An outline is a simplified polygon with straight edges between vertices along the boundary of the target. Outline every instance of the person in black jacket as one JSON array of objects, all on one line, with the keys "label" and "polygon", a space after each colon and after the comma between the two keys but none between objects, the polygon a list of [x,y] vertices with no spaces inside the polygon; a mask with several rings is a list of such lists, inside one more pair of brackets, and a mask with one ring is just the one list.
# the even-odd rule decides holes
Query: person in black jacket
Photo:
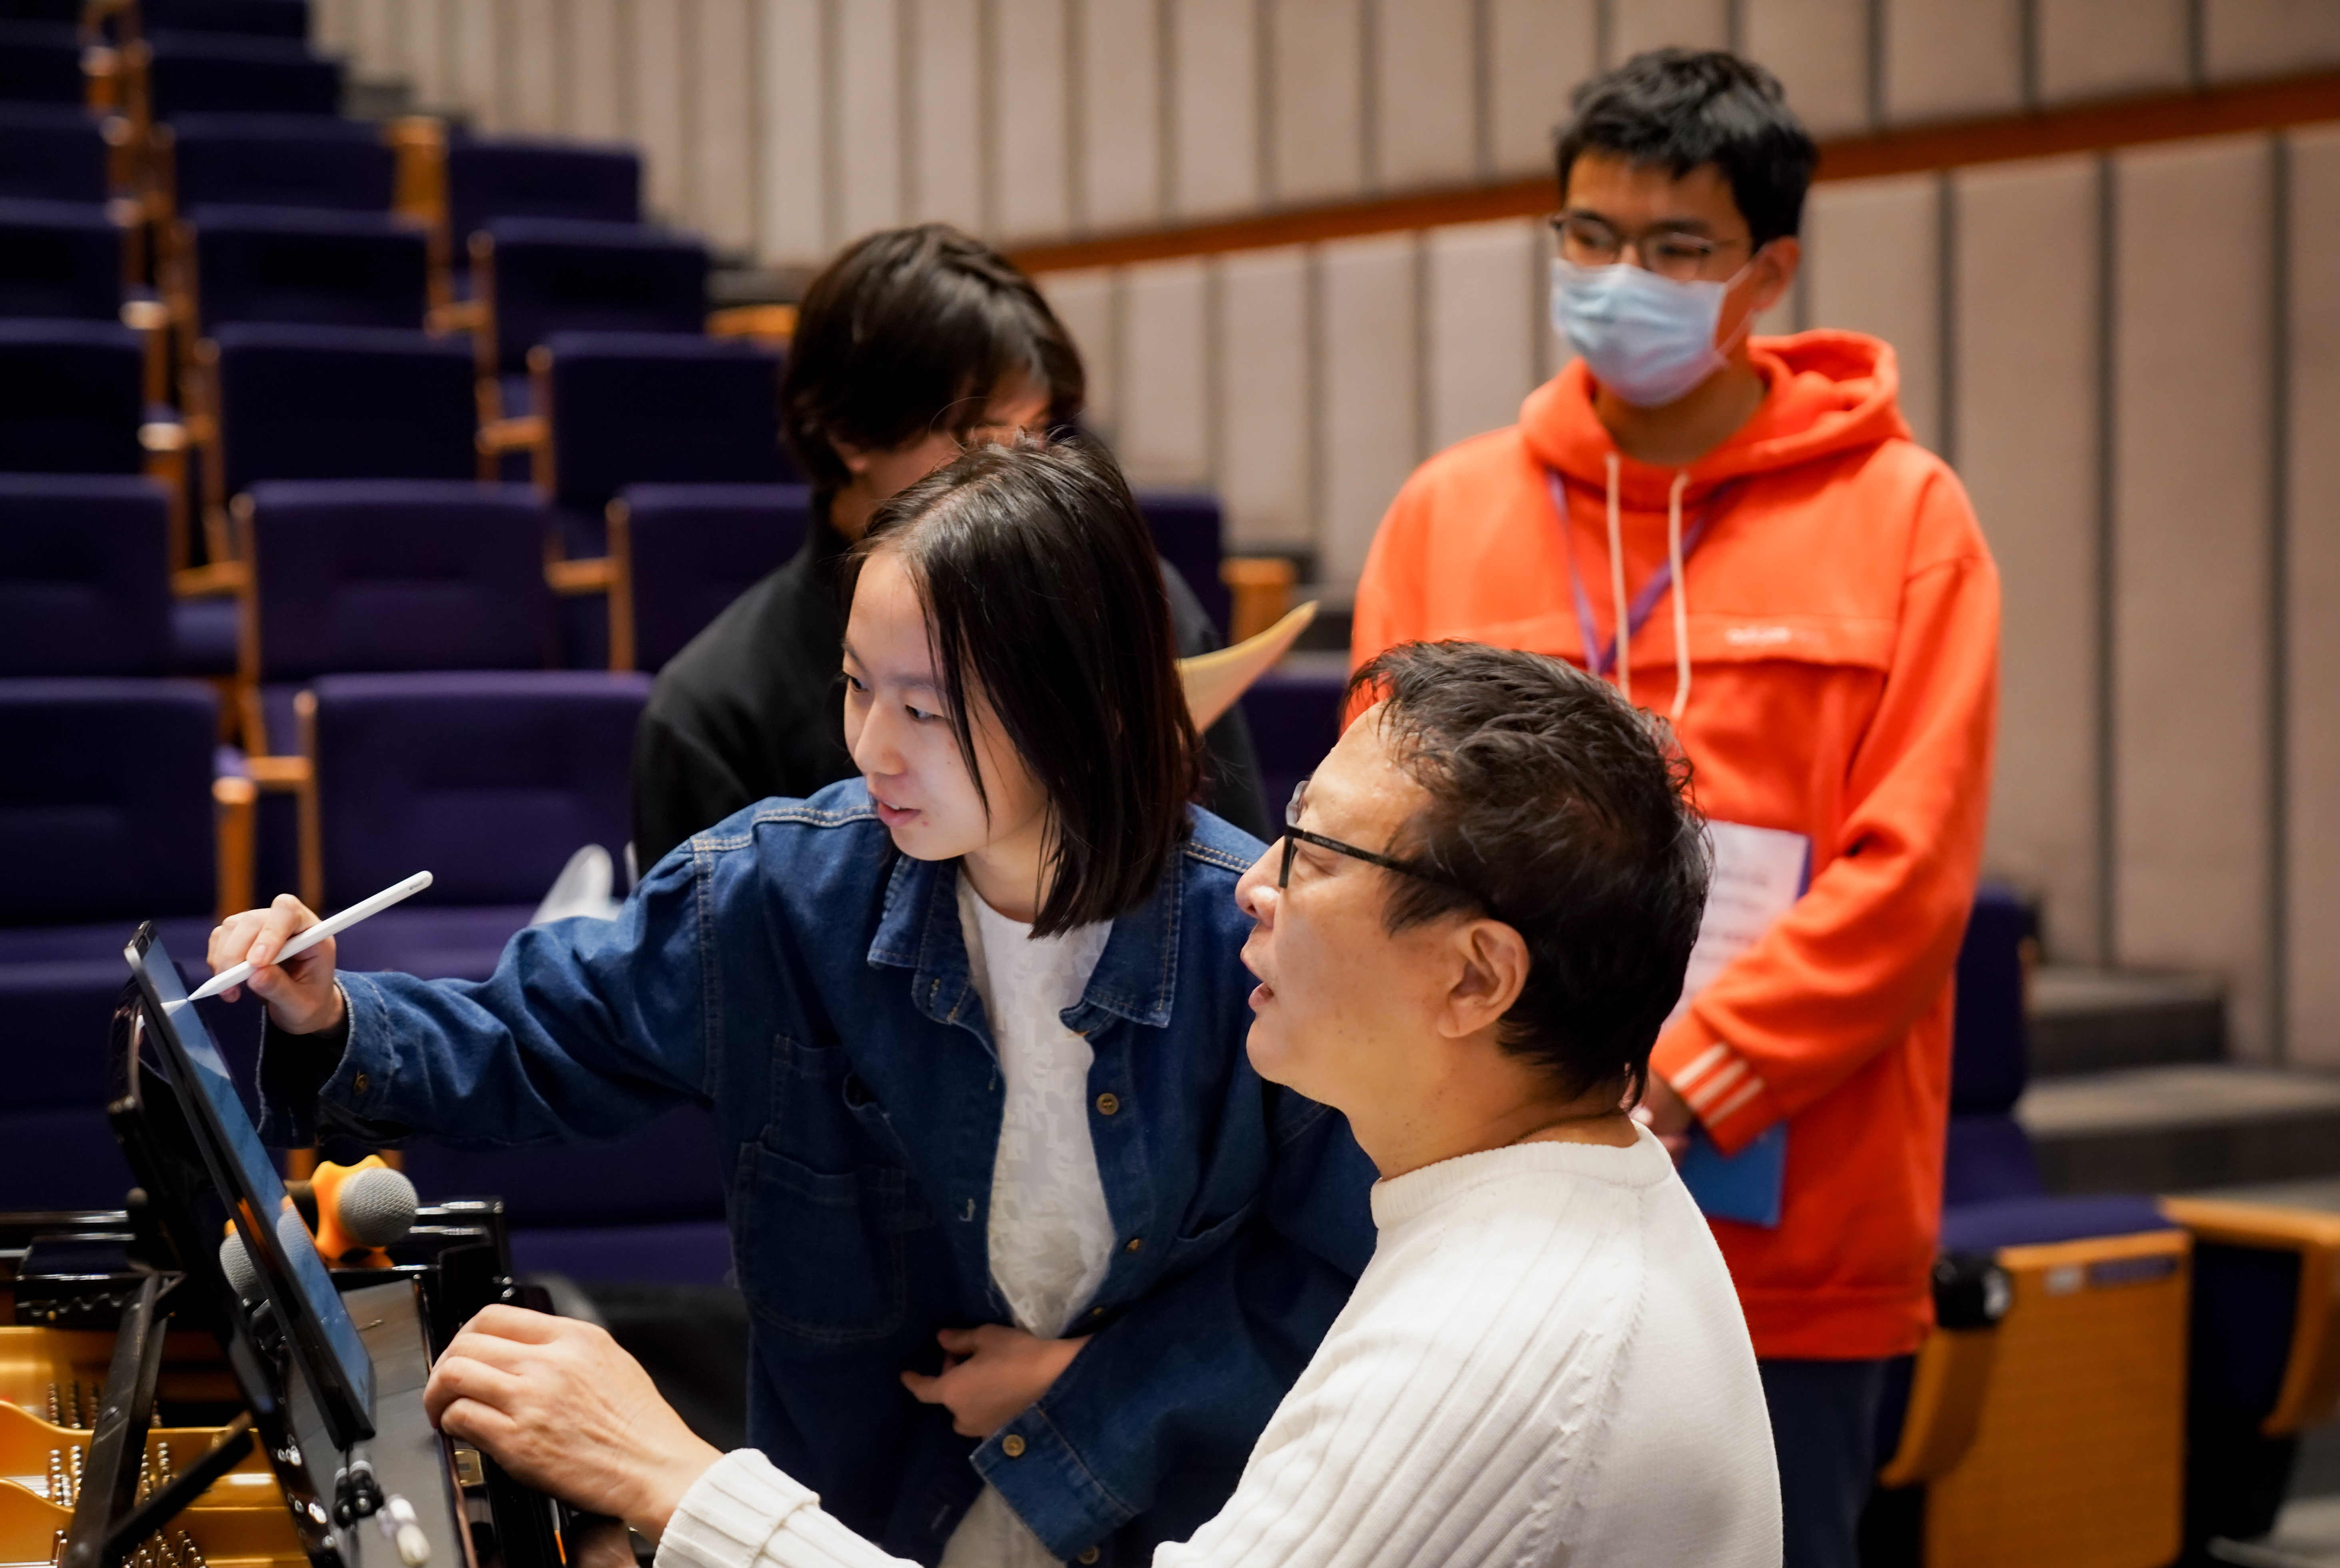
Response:
[{"label": "person in black jacket", "polygon": [[[996,252],[947,225],[932,223],[874,233],[852,244],[815,280],[803,301],[781,387],[783,435],[811,485],[813,523],[799,554],[741,595],[662,669],[637,732],[632,762],[633,849],[644,873],[671,849],[747,805],[769,797],[800,798],[857,772],[843,743],[835,565],[884,500],[942,465],[971,441],[1075,428],[1086,396],[1085,370],[1069,337],[1028,278]],[[1237,709],[1205,733],[1210,759],[1201,803],[1263,841],[1274,836],[1248,731]],[[1187,584],[1163,562],[1180,656],[1209,651],[1221,640]]]}]

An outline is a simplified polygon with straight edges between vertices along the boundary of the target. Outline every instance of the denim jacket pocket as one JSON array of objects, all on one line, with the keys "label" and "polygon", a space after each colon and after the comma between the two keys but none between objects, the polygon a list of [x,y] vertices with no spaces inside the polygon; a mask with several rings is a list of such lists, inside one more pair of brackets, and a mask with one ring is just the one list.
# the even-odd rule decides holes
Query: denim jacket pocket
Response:
[{"label": "denim jacket pocket", "polygon": [[840,1175],[818,1172],[758,1141],[742,1147],[735,1185],[735,1236],[742,1239],[735,1267],[750,1310],[768,1326],[794,1338],[827,1346],[881,1340],[901,1329],[907,1311],[907,1248],[912,1233],[934,1226],[934,1218],[912,1190],[907,1172],[871,1164]]},{"label": "denim jacket pocket", "polygon": [[1171,1257],[1181,1264],[1205,1258],[1230,1241],[1256,1211],[1258,1205],[1254,1199],[1225,1217],[1201,1224],[1199,1228],[1181,1228],[1174,1241]]}]

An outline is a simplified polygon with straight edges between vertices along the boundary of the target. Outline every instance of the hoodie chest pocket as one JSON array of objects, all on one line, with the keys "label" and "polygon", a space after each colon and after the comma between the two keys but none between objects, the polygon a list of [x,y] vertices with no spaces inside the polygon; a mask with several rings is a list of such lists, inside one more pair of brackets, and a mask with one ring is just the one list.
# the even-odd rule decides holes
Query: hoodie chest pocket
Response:
[{"label": "hoodie chest pocket", "polygon": [[913,1189],[907,1172],[883,1165],[865,1165],[842,1172],[821,1172],[759,1142],[743,1147],[734,1181],[735,1266],[743,1294],[759,1320],[784,1335],[818,1345],[839,1345],[882,1339],[900,1330],[906,1315],[909,1246],[932,1244],[933,1216]]}]

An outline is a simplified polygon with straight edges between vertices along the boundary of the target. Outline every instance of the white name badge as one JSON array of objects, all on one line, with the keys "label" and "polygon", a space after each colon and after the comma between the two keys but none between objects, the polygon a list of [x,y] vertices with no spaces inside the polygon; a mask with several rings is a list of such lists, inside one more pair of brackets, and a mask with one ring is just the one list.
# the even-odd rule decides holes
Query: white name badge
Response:
[{"label": "white name badge", "polygon": [[1682,993],[1666,1021],[1671,1025],[1725,968],[1755,944],[1798,899],[1810,883],[1810,843],[1801,833],[1710,820],[1706,828],[1713,856],[1712,877],[1700,930],[1687,967]]}]

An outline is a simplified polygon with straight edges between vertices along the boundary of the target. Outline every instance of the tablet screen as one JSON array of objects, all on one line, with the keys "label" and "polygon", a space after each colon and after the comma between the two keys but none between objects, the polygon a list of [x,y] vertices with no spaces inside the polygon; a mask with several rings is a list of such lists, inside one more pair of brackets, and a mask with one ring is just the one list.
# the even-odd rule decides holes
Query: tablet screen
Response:
[{"label": "tablet screen", "polygon": [[372,1434],[372,1364],[302,1220],[247,1113],[229,1070],[194,1006],[188,1001],[175,968],[151,927],[143,928],[125,953],[148,1004],[148,1023],[164,1043],[168,1075],[177,1083],[213,1182],[232,1209],[282,1322],[326,1409],[343,1403],[342,1420],[328,1419],[347,1443]]}]

